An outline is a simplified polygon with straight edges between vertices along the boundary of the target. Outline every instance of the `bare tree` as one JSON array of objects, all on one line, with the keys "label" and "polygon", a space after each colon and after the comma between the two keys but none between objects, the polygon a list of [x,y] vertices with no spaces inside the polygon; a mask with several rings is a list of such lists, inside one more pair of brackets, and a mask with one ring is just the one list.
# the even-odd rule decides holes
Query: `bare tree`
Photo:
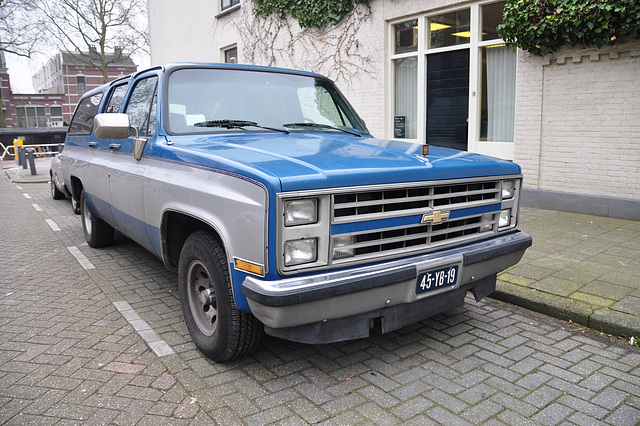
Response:
[{"label": "bare tree", "polygon": [[11,53],[21,56],[30,57],[33,52],[41,34],[36,23],[30,16],[33,11],[32,5],[22,0],[0,0],[0,51]]},{"label": "bare tree", "polygon": [[[40,33],[35,22],[29,16],[33,11],[31,5],[21,0],[0,0],[0,52],[5,53],[11,53],[25,57],[31,57],[32,54],[39,39]],[[4,112],[0,107],[0,128],[6,128]],[[0,105],[2,102],[2,92],[0,89]],[[0,61],[0,66],[5,67],[4,61]]]},{"label": "bare tree", "polygon": [[39,22],[43,30],[57,45],[75,53],[77,58],[88,66],[92,66],[101,69],[104,81],[108,81],[107,66],[125,59],[128,54],[142,51],[148,53],[147,17],[146,2],[138,0],[25,0],[38,11],[40,18]]}]

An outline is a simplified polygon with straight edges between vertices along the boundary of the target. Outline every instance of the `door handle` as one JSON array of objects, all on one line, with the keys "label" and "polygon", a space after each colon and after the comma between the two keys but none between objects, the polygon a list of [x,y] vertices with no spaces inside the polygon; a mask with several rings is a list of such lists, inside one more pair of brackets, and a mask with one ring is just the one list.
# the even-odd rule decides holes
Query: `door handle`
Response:
[{"label": "door handle", "polygon": [[89,142],[88,145],[90,148],[94,148],[99,144],[96,142]]},{"label": "door handle", "polygon": [[114,150],[114,151],[119,148],[120,148],[121,144],[117,144],[113,143],[114,144],[109,144],[109,149]]}]

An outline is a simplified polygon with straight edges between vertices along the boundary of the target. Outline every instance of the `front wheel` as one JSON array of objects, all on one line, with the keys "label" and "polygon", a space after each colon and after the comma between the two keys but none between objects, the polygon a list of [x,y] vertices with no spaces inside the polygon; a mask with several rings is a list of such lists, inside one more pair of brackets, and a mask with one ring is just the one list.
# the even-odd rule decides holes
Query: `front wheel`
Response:
[{"label": "front wheel", "polygon": [[83,229],[86,241],[92,248],[98,248],[110,245],[114,238],[115,229],[101,219],[93,215],[88,208],[86,193],[82,189],[80,205]]},{"label": "front wheel", "polygon": [[225,253],[218,240],[205,231],[197,231],[188,237],[181,251],[178,267],[178,273],[180,300],[186,323],[194,342],[201,352],[215,361],[222,362],[241,357],[251,352],[257,346],[261,333],[261,325],[253,315],[239,310],[234,302]]}]

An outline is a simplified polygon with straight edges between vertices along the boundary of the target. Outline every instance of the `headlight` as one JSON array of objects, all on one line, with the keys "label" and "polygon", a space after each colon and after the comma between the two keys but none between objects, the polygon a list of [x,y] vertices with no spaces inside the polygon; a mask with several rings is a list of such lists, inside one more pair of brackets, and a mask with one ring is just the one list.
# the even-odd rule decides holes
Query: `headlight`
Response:
[{"label": "headlight", "polygon": [[304,199],[285,201],[284,206],[284,218],[285,226],[293,226],[305,224],[312,224],[317,222],[318,214],[317,199],[313,198],[314,199]]},{"label": "headlight", "polygon": [[503,200],[508,199],[510,199],[514,197],[515,189],[515,181],[511,180],[507,180],[502,182],[502,198]]},{"label": "headlight", "polygon": [[292,240],[284,242],[284,263],[287,267],[316,261],[317,257],[317,247],[316,238],[310,239]]},{"label": "headlight", "polygon": [[499,226],[500,228],[510,226],[511,222],[511,209],[505,209],[507,210],[502,210],[500,213],[499,222]]}]

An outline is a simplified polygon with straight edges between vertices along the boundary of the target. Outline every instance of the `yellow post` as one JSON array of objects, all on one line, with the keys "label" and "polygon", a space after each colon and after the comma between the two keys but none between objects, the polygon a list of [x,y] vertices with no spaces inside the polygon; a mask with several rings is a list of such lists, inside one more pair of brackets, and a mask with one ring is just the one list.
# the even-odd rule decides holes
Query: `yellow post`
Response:
[{"label": "yellow post", "polygon": [[23,140],[18,138],[19,139],[14,139],[13,143],[14,147],[14,157],[17,161],[18,159],[18,154],[19,150],[23,145]]}]

